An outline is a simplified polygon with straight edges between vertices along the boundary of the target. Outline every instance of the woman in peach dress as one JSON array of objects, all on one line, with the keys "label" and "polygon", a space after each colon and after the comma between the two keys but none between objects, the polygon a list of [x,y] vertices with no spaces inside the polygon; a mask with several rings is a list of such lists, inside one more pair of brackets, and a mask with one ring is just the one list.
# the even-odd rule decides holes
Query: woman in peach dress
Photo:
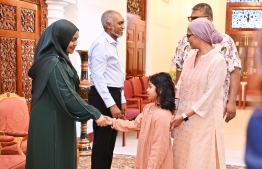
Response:
[{"label": "woman in peach dress", "polygon": [[222,42],[222,35],[217,31],[209,20],[205,18],[198,18],[189,24],[187,32],[188,41],[193,49],[198,49],[185,61],[180,79],[177,85],[180,95],[179,105],[176,117],[171,120],[171,130],[173,129],[172,134],[174,137],[173,147],[174,161],[174,169],[226,169],[225,160],[223,133],[223,105],[223,84],[225,80],[227,68],[223,55],[211,45]]}]

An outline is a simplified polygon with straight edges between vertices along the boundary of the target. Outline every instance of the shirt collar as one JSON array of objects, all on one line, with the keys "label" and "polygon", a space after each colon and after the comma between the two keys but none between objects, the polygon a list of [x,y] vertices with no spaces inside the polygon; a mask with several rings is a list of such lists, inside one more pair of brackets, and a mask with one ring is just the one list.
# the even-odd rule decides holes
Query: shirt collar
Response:
[{"label": "shirt collar", "polygon": [[115,41],[109,34],[104,31],[103,34],[103,35],[106,39],[108,42],[109,43],[116,47],[119,43],[119,41],[117,40]]}]

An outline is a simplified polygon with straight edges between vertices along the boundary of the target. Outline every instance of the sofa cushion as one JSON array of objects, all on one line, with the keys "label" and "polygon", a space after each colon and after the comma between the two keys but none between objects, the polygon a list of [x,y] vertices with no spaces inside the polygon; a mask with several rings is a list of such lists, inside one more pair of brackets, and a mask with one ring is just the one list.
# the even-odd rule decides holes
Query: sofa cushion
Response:
[{"label": "sofa cushion", "polygon": [[26,160],[26,156],[16,155],[0,155],[0,168],[3,169],[24,169],[25,167]]}]

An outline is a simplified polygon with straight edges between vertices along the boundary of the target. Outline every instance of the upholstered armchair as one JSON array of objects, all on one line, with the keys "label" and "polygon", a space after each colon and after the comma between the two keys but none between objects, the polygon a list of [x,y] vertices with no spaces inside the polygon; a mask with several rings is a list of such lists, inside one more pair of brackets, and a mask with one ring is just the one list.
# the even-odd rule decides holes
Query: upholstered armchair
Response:
[{"label": "upholstered armchair", "polygon": [[149,76],[141,76],[140,78],[139,76],[140,83],[141,81],[142,88],[142,92],[145,93],[146,93],[147,87],[148,89],[148,84]]},{"label": "upholstered armchair", "polygon": [[141,98],[134,98],[134,92],[131,82],[129,80],[125,80],[124,83],[124,89],[123,87],[125,97],[127,101],[127,108],[135,108],[139,110],[140,112],[141,110]]},{"label": "upholstered armchair", "polygon": [[133,89],[133,97],[136,98],[141,98],[141,110],[143,110],[143,107],[147,104],[153,101],[149,99],[147,94],[145,93],[147,92],[142,90],[142,85],[139,79],[137,78],[133,78],[128,80],[132,83],[131,84]]},{"label": "upholstered armchair", "polygon": [[24,156],[26,152],[27,136],[28,133],[29,117],[28,109],[25,98],[19,96],[13,93],[5,93],[1,95],[0,96],[0,136],[9,136],[13,137],[13,140],[8,142],[0,142],[1,154],[4,155],[18,154]]},{"label": "upholstered armchair", "polygon": [[[131,84],[129,80],[125,80],[124,83],[124,94],[127,101],[127,109],[125,119],[128,120],[132,120],[137,116],[140,114],[141,110],[141,99],[139,98],[133,98],[133,89]],[[122,139],[122,146],[124,147],[126,144],[126,134],[127,133],[123,132]],[[137,132],[137,139],[139,136],[139,132]]]}]

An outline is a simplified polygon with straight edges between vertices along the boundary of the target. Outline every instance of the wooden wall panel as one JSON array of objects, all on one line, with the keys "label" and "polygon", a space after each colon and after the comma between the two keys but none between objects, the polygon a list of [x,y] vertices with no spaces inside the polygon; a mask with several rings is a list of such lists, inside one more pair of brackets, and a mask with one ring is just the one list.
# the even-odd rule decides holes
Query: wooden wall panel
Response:
[{"label": "wooden wall panel", "polygon": [[31,101],[31,80],[27,75],[29,70],[33,63],[33,58],[36,45],[39,38],[41,34],[47,25],[47,21],[46,17],[47,11],[45,1],[41,0],[23,0],[25,1],[17,0],[0,0],[0,42],[1,40],[0,49],[0,94],[6,92],[12,92],[26,98],[28,105]]}]

